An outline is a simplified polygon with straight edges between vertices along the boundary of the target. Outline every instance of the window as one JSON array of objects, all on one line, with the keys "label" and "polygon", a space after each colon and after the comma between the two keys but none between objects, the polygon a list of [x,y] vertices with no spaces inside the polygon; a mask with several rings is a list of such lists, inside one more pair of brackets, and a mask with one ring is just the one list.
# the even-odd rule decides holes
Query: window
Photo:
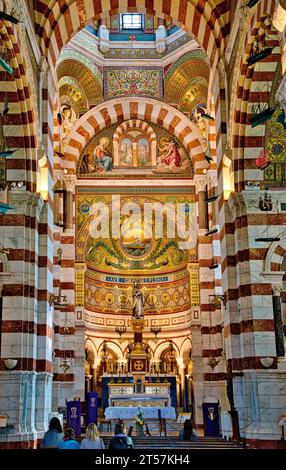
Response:
[{"label": "window", "polygon": [[121,17],[121,30],[143,30],[143,15],[139,14],[122,14]]}]

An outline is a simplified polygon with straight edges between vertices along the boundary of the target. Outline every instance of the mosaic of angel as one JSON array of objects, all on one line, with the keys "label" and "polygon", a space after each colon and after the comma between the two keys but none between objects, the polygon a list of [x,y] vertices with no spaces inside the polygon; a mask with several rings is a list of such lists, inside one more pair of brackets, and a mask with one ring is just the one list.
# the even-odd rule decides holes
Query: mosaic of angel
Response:
[{"label": "mosaic of angel", "polygon": [[191,171],[191,167],[189,159],[185,152],[175,140],[171,138],[164,137],[160,139],[158,147],[158,152],[157,167],[156,172],[177,173],[181,173]]},{"label": "mosaic of angel", "polygon": [[73,127],[77,119],[77,115],[74,109],[68,104],[64,104],[61,106],[62,126],[62,139],[65,139]]},{"label": "mosaic of angel", "polygon": [[206,139],[208,134],[206,123],[204,119],[202,117],[202,113],[206,112],[206,107],[200,104],[193,109],[191,119],[192,121],[200,131],[203,137]]}]

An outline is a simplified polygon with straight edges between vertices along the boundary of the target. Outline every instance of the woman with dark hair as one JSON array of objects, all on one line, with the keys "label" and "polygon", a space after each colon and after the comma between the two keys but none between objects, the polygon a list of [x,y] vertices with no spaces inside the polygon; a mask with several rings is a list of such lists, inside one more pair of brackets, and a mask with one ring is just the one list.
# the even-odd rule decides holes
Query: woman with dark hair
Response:
[{"label": "woman with dark hair", "polygon": [[184,429],[180,431],[179,438],[183,440],[192,441],[197,440],[197,437],[193,429],[193,427],[191,419],[186,419],[184,423]]},{"label": "woman with dark hair", "polygon": [[110,441],[109,445],[109,449],[133,449],[134,447],[133,441],[131,437],[126,435],[126,426],[122,421],[118,421],[120,422],[117,422],[115,427],[114,436]]},{"label": "woman with dark hair", "polygon": [[42,445],[43,448],[57,448],[59,444],[63,437],[63,432],[61,424],[58,418],[57,417],[53,417],[50,422],[49,425],[49,430],[45,433]]}]

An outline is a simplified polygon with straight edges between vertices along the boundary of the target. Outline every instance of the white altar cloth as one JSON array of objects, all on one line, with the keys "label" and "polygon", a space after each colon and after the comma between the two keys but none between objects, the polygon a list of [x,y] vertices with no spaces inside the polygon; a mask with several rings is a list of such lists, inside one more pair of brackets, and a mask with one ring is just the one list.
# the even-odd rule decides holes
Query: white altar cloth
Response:
[{"label": "white altar cloth", "polygon": [[[107,407],[105,410],[105,417],[107,420],[122,419],[135,419],[138,414],[139,409],[136,407]],[[158,410],[161,410],[161,418],[170,419],[176,419],[176,412],[174,407],[170,407],[166,406],[167,407],[141,407],[140,409],[142,413],[144,419],[158,419]]]}]

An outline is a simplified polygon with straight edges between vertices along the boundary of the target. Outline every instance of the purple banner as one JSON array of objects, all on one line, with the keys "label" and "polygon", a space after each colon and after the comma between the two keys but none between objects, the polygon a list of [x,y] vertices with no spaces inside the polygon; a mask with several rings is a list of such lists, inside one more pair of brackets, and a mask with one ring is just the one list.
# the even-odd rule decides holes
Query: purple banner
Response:
[{"label": "purple banner", "polygon": [[75,433],[77,437],[81,435],[81,403],[78,399],[77,401],[71,401],[67,402],[67,422],[68,426],[72,427],[75,429]]},{"label": "purple banner", "polygon": [[98,393],[96,392],[88,392],[87,395],[87,400],[86,419],[86,423],[87,427],[90,423],[97,423],[98,402]]}]

